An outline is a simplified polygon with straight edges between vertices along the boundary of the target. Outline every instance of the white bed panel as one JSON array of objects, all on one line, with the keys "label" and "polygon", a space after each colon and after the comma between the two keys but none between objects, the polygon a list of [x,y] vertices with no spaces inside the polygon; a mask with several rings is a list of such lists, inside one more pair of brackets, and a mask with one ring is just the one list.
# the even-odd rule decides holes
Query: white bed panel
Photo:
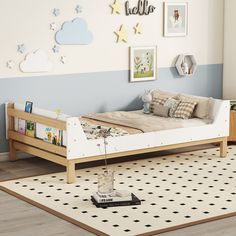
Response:
[{"label": "white bed panel", "polygon": [[[220,137],[225,137],[229,135],[229,101],[214,100],[214,105],[213,112],[214,120],[212,124],[203,125],[196,127],[181,128],[147,133],[137,134],[125,136],[120,137],[108,138],[107,153],[113,153],[129,151],[152,147],[155,147],[181,143],[194,141],[210,139]],[[68,130],[68,137],[67,135],[68,145],[67,158],[72,159],[79,158],[87,156],[94,156],[99,155],[104,152],[103,141],[102,139],[94,140],[85,140],[83,131],[78,118],[71,117],[67,119],[67,124],[73,123],[75,128]]]}]

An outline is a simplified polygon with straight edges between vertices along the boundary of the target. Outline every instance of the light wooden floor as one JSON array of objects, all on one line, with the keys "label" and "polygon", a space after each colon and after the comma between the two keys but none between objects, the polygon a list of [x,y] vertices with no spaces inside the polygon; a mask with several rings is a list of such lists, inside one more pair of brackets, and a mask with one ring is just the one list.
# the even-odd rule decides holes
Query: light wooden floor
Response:
[{"label": "light wooden floor", "polygon": [[[46,212],[27,203],[0,191],[0,236],[36,236],[40,235],[47,236],[57,235],[70,236],[88,236],[94,235],[76,226],[58,218]],[[0,181],[29,176],[36,175],[46,174],[55,172],[64,171],[64,168],[53,163],[48,162],[38,158],[29,158],[31,159],[20,160],[16,162],[0,162]],[[179,230],[161,234],[161,236],[236,236],[236,217],[232,217],[226,219],[203,224],[186,228]],[[89,166],[99,164],[97,163],[90,163]],[[167,154],[165,153],[160,153],[160,155]],[[150,157],[150,155],[146,155],[145,156]]]}]

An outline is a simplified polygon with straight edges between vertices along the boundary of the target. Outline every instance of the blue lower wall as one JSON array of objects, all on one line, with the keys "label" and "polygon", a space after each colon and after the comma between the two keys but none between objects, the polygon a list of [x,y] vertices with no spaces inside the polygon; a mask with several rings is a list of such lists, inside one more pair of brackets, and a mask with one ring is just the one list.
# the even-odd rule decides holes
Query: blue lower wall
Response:
[{"label": "blue lower wall", "polygon": [[95,112],[100,112],[116,110],[131,110],[143,107],[139,97],[145,89],[159,89],[177,92],[181,92],[203,96],[211,96],[215,98],[222,98],[222,74],[223,68],[222,64],[216,64],[212,65],[204,65],[198,66],[196,73],[191,77],[179,77],[175,68],[160,68],[158,71],[158,80],[149,82],[129,83],[129,71],[117,71],[81,74],[48,76],[42,76],[23,78],[9,78],[0,80],[0,153],[8,151],[7,144],[5,137],[4,103],[7,101],[25,102],[27,100],[33,101],[35,106],[42,108],[53,110],[60,108],[65,114],[77,115]]}]

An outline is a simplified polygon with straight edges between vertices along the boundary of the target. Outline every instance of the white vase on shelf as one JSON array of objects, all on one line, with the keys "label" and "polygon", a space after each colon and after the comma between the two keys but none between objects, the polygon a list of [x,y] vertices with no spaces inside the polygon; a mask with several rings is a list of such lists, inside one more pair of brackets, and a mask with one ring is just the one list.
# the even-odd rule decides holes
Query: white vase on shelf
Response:
[{"label": "white vase on shelf", "polygon": [[188,74],[189,68],[187,63],[185,62],[183,62],[182,65],[182,69],[184,74]]}]

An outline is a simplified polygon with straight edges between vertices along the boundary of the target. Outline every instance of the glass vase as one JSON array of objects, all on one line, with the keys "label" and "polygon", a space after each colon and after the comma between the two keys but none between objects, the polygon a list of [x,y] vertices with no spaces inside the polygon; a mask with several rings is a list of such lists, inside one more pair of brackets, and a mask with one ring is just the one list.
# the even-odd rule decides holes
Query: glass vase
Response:
[{"label": "glass vase", "polygon": [[113,193],[114,189],[114,171],[110,170],[106,170],[103,172],[98,174],[98,192],[102,194],[109,194]]}]

